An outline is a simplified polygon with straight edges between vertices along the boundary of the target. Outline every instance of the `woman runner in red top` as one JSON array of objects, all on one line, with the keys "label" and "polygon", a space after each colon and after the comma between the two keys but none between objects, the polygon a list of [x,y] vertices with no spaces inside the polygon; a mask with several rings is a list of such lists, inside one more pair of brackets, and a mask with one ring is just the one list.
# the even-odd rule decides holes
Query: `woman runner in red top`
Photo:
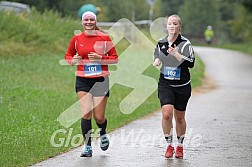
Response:
[{"label": "woman runner in red top", "polygon": [[84,148],[81,154],[81,157],[92,157],[91,136],[92,130],[91,119],[93,115],[97,125],[100,129],[100,146],[103,151],[107,150],[109,146],[109,141],[106,132],[107,120],[105,117],[105,110],[107,102],[107,98],[109,97],[109,77],[108,64],[112,64],[117,63],[118,59],[117,53],[109,36],[99,30],[96,26],[97,21],[96,16],[93,12],[87,11],[82,16],[82,24],[84,28],[84,32],[74,35],[70,42],[68,49],[65,55],[65,59],[69,64],[73,65],[77,65],[76,78],[76,92],[79,100],[80,106],[82,112],[81,127],[83,135],[85,141]]}]

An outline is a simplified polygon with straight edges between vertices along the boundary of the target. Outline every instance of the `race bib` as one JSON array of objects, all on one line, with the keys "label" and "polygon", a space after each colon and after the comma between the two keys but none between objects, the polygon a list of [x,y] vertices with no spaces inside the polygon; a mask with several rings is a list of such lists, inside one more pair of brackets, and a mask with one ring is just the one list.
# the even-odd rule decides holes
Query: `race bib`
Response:
[{"label": "race bib", "polygon": [[92,63],[88,64],[85,64],[84,67],[84,76],[89,76],[100,75],[102,72],[102,68],[100,64],[98,63]]},{"label": "race bib", "polygon": [[176,80],[180,80],[181,71],[181,67],[170,67],[164,66],[164,77],[165,79]]}]

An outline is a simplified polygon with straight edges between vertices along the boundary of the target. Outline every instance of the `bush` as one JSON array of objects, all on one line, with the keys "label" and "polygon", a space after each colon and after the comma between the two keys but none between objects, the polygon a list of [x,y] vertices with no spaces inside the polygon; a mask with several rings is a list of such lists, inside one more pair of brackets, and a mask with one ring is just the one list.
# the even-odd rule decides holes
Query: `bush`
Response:
[{"label": "bush", "polygon": [[[45,11],[42,15],[33,8],[30,15],[17,15],[14,13],[8,13],[0,12],[0,21],[1,19],[0,28],[0,32],[1,34],[0,39],[2,44],[0,47],[0,56],[8,55],[25,55],[31,53],[51,52],[56,53],[65,51],[70,40],[73,35],[74,30],[78,29],[82,30],[82,27],[79,21],[68,18],[61,18],[57,12],[51,11]],[[19,49],[23,50],[21,53]],[[12,48],[16,45],[15,49]]]}]

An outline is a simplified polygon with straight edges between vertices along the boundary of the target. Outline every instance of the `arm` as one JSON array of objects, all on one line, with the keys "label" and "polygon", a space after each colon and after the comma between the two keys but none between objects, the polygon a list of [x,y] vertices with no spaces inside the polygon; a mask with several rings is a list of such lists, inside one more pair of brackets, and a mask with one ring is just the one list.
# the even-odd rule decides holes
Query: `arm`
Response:
[{"label": "arm", "polygon": [[178,61],[182,62],[183,65],[188,67],[189,68],[193,68],[194,66],[195,57],[194,56],[194,52],[192,47],[189,41],[185,42],[181,49],[181,55],[178,51],[176,45],[173,46],[175,47],[171,47],[168,49],[168,53],[175,57]]},{"label": "arm", "polygon": [[102,55],[102,61],[106,64],[114,64],[118,62],[118,55],[114,46],[110,38],[108,38],[108,42],[107,40],[105,45],[106,47],[106,55]]},{"label": "arm", "polygon": [[187,44],[185,44],[184,50],[182,47],[181,53],[182,51],[182,56],[183,64],[189,68],[193,68],[194,66],[195,60],[194,51],[192,46],[190,42]]},{"label": "arm", "polygon": [[88,55],[89,61],[98,62],[103,65],[112,64],[114,64],[118,62],[118,56],[116,51],[114,47],[112,42],[110,41],[104,41],[105,43],[105,47],[104,54],[99,54],[95,52],[90,52]]},{"label": "arm", "polygon": [[154,59],[153,66],[159,66],[161,63],[159,56],[160,50],[158,43],[156,47],[154,50]]},{"label": "arm", "polygon": [[73,62],[73,58],[76,54],[77,50],[76,52],[75,44],[75,40],[76,42],[75,37],[73,37],[70,42],[67,50],[65,55],[65,59],[70,65],[74,65],[76,63]]}]

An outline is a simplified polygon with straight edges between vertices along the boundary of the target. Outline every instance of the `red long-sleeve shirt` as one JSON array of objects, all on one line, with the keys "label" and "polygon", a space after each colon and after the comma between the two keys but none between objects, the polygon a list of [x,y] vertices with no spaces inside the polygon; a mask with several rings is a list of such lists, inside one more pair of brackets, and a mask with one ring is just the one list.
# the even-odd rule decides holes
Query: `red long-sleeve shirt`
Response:
[{"label": "red long-sleeve shirt", "polygon": [[[109,75],[108,66],[108,64],[113,64],[118,62],[118,56],[113,44],[109,36],[106,34],[97,30],[95,34],[93,35],[86,35],[84,32],[73,36],[68,47],[68,49],[65,55],[65,59],[69,64],[73,65],[72,62],[73,56],[77,54],[82,57],[82,62],[78,64],[76,72],[76,75],[82,77],[93,78],[98,77],[105,76]],[[102,57],[101,61],[93,62],[89,61],[88,57],[88,53],[90,53],[91,52],[95,52],[100,55],[102,55]]]}]

